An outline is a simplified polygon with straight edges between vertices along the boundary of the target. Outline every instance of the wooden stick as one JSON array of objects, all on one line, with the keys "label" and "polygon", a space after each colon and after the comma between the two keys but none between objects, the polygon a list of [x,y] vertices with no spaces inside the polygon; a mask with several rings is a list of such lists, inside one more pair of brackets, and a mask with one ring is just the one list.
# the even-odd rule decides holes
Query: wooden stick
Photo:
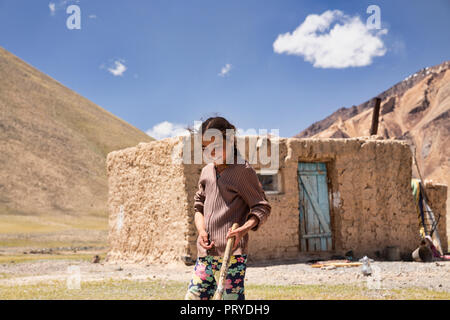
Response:
[{"label": "wooden stick", "polygon": [[[426,211],[428,215],[428,219],[431,220],[433,226],[435,223],[435,230],[430,230],[433,243],[438,250],[441,255],[444,254],[442,247],[442,245],[439,234],[437,224],[435,220],[434,214],[430,207],[428,203],[432,204],[426,193],[425,182],[421,174],[417,160],[416,155],[416,148],[414,144],[413,161],[416,167],[420,182],[421,185],[420,190],[421,193],[422,191]],[[425,234],[426,232],[426,226],[424,225]],[[441,219],[439,215],[438,221]]]},{"label": "wooden stick", "polygon": [[[233,237],[228,239],[224,255],[220,272],[218,284],[216,292],[213,298],[213,300],[222,300],[223,298],[224,286],[225,281],[228,271],[231,254],[232,249],[234,245],[235,237]],[[234,223],[232,226],[232,230],[234,230],[239,227],[239,223]]]},{"label": "wooden stick", "polygon": [[353,263],[333,263],[315,264],[311,265],[312,268],[320,268],[328,266],[343,267],[353,267],[360,266],[363,264],[359,262],[355,262]]},{"label": "wooden stick", "polygon": [[381,99],[379,98],[374,98],[373,100],[374,105],[372,117],[372,122],[370,131],[370,135],[376,135],[378,131],[379,116],[380,110]]}]

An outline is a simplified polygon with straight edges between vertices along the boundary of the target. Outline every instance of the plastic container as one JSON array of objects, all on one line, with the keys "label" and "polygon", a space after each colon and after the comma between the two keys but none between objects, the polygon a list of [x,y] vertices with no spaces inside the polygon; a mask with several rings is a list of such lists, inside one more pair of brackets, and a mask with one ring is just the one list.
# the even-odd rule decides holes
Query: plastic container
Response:
[{"label": "plastic container", "polygon": [[419,262],[431,262],[433,259],[433,254],[431,250],[431,249],[426,246],[420,246],[415,250],[413,251],[412,256],[413,260]]},{"label": "plastic container", "polygon": [[386,248],[386,259],[389,261],[400,261],[401,259],[400,252],[400,248],[397,246],[389,246],[387,247]]}]

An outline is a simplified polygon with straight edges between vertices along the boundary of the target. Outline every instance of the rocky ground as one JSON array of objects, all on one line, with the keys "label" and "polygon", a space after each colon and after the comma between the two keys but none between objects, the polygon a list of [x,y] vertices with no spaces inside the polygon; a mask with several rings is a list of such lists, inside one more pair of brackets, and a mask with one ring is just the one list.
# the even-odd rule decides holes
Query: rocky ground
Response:
[{"label": "rocky ground", "polygon": [[[246,277],[246,283],[252,284],[275,285],[295,285],[310,284],[337,285],[342,284],[367,285],[371,288],[390,289],[420,288],[438,291],[450,292],[450,282],[448,278],[450,271],[450,262],[442,262],[420,263],[416,262],[372,262],[373,276],[367,277],[361,273],[361,267],[345,267],[330,269],[312,268],[310,264],[303,263],[253,264],[248,267]],[[121,280],[125,279],[134,280],[170,280],[184,282],[188,285],[194,266],[174,265],[149,265],[145,266],[131,265],[122,265],[110,263],[94,263],[84,260],[57,260],[41,260],[21,263],[13,262],[0,264],[0,285],[13,286],[32,284],[54,280],[66,280],[71,272],[69,266],[75,266],[79,267],[82,282],[101,281],[108,279]]]}]

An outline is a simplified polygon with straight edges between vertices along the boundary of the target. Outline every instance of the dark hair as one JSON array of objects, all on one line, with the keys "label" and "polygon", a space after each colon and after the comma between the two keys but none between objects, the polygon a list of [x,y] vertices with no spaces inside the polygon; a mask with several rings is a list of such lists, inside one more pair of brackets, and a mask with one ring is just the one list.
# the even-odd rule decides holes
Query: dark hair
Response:
[{"label": "dark hair", "polygon": [[[226,137],[227,130],[233,130],[233,131],[232,135],[235,136],[236,132],[236,127],[233,125],[226,119],[223,117],[217,116],[215,117],[210,117],[204,121],[202,122],[201,129],[202,135],[209,129],[214,129],[219,130],[222,134],[225,139]],[[237,157],[238,155],[238,151],[236,141],[236,139],[234,139],[234,156]]]},{"label": "dark hair", "polygon": [[221,131],[224,136],[225,136],[227,128],[229,131],[230,129],[235,131],[236,130],[235,126],[231,124],[228,120],[222,117],[211,117],[203,121],[201,126],[202,134],[207,130],[210,129],[215,129]]}]

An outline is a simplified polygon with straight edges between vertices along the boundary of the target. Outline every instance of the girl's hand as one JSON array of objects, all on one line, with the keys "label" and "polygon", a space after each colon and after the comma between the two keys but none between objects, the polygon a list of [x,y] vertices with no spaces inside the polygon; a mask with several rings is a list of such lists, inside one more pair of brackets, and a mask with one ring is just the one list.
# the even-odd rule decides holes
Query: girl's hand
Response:
[{"label": "girl's hand", "polygon": [[205,230],[201,230],[203,231],[199,232],[200,237],[200,241],[199,241],[201,246],[205,249],[209,250],[210,249],[214,246],[214,241],[211,241],[211,243],[209,243],[209,238],[208,234]]},{"label": "girl's hand", "polygon": [[234,251],[237,247],[240,241],[249,231],[250,230],[258,224],[259,222],[258,218],[254,215],[252,215],[246,222],[245,224],[238,228],[236,228],[233,232],[230,227],[229,231],[228,229],[227,239],[234,237],[235,237],[234,245],[232,250]]},{"label": "girl's hand", "polygon": [[237,247],[242,238],[243,237],[248,233],[249,229],[245,226],[242,226],[232,231],[231,228],[228,230],[227,239],[234,237],[235,237],[234,245],[232,249],[233,252]]}]

